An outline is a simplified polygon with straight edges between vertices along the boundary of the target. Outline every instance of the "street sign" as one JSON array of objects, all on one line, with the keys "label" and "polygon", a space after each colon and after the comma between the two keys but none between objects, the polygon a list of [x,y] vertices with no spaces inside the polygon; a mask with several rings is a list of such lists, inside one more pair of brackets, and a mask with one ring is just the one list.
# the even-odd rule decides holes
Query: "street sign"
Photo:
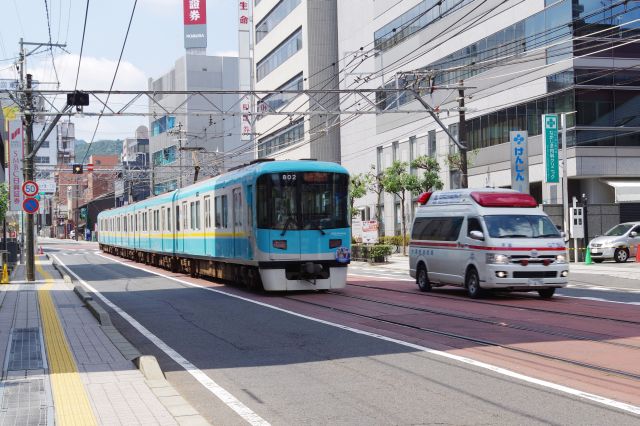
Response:
[{"label": "street sign", "polygon": [[33,198],[27,198],[22,202],[22,207],[25,212],[29,214],[33,214],[37,212],[39,208],[39,202],[37,199]]},{"label": "street sign", "polygon": [[25,196],[29,197],[33,197],[35,195],[39,192],[39,188],[38,184],[34,181],[28,180],[30,181],[25,181],[22,186],[22,190]]},{"label": "street sign", "polygon": [[527,131],[510,131],[511,151],[511,188],[522,193],[529,193],[529,169],[528,146],[528,135]]},{"label": "street sign", "polygon": [[87,171],[93,171],[93,167],[94,167],[93,163],[88,163],[87,166]]},{"label": "street sign", "polygon": [[543,135],[543,160],[545,172],[545,182],[550,183],[559,183],[559,165],[558,142],[558,116],[555,114],[546,114],[542,115]]}]

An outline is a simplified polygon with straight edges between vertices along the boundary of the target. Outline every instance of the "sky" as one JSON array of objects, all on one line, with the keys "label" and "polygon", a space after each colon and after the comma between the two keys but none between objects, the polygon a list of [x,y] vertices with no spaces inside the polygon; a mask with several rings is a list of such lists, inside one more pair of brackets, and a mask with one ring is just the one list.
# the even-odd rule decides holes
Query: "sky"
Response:
[{"label": "sky", "polygon": [[[40,88],[57,89],[55,82],[60,81],[60,90],[73,91],[78,74],[78,90],[108,90],[112,82],[135,0],[0,0],[0,78],[16,79],[18,75],[14,63],[19,50],[20,37],[26,42],[49,42],[49,31],[53,43],[67,44],[65,51],[55,47],[52,54],[46,50],[27,58],[26,72],[31,73],[34,79],[40,82]],[[182,0],[137,0],[135,12],[113,90],[147,90],[147,78],[159,78],[173,67],[176,59],[185,54],[184,46]],[[236,2],[231,0],[207,0],[207,55],[237,56],[238,47]],[[96,132],[97,118],[76,116],[71,119],[76,128],[76,138],[90,141],[95,133],[95,140],[132,138],[138,125],[149,125],[149,117],[105,117],[101,119]],[[88,1],[89,5],[82,58],[78,69],[85,13]],[[108,105],[115,107],[123,105],[123,99],[111,97]],[[147,101],[136,104],[135,110],[147,112]],[[101,106],[95,102],[84,111],[100,111]],[[56,103],[61,104],[67,100],[59,96]],[[47,7],[49,14],[49,25],[47,21]]]}]

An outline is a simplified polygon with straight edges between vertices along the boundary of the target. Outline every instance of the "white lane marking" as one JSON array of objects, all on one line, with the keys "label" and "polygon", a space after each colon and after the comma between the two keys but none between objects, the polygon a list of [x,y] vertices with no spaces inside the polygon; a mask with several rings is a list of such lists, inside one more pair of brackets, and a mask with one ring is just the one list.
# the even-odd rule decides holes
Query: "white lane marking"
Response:
[{"label": "white lane marking", "polygon": [[132,268],[140,270],[189,286],[217,293],[302,318],[348,331],[394,343],[434,355],[443,357],[492,371],[496,373],[517,379],[561,392],[635,414],[640,416],[640,407],[593,394],[529,376],[469,358],[460,356],[399,340],[378,334],[357,329],[347,326],[311,317],[241,296],[232,294],[226,292],[192,283],[154,271],[130,264],[98,254],[98,256],[113,262]]},{"label": "white lane marking", "polygon": [[[560,297],[596,301],[632,305],[640,305],[640,302],[629,302],[583,296],[575,296],[563,294],[556,294]],[[415,279],[405,279],[387,275],[368,273],[370,274],[362,273],[349,273],[349,276],[371,278],[378,278],[393,279],[396,281],[411,282],[415,282]],[[591,288],[578,287],[570,284],[565,288],[574,288],[578,290],[596,290],[596,288],[591,289]],[[603,291],[616,291],[615,289],[604,287],[599,287],[598,290]],[[623,291],[627,293],[640,293],[640,291],[632,290],[634,291]]]},{"label": "white lane marking", "polygon": [[599,291],[610,291],[630,293],[640,293],[640,290],[636,289],[627,288],[613,287],[599,286],[591,284],[570,284],[566,287],[571,288],[590,290]]},{"label": "white lane marking", "polygon": [[557,296],[565,298],[569,298],[587,300],[593,301],[604,302],[620,304],[635,305],[640,306],[640,302],[632,302],[618,301],[599,298],[594,297],[578,296],[573,296],[562,294],[558,294]]},{"label": "white lane marking", "polygon": [[159,338],[152,333],[128,314],[108,299],[80,277],[54,255],[57,261],[65,267],[65,269],[92,292],[98,296],[104,303],[120,315],[142,334],[182,367],[207,389],[250,424],[255,425],[267,426],[271,424],[263,419],[210,378],[203,372]]}]

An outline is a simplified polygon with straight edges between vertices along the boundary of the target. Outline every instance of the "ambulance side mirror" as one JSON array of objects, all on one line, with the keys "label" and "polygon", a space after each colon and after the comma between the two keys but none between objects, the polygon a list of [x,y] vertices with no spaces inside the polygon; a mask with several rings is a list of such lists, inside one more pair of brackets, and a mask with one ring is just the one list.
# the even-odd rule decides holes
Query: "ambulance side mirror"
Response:
[{"label": "ambulance side mirror", "polygon": [[475,230],[473,230],[469,232],[469,237],[472,239],[482,241],[484,240],[484,235],[481,231]]}]

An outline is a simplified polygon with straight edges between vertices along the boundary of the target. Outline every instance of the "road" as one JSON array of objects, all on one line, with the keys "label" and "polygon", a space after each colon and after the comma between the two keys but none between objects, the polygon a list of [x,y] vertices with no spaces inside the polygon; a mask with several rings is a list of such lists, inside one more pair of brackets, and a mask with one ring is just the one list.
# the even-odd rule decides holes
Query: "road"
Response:
[{"label": "road", "polygon": [[[95,245],[83,243],[45,242],[45,251],[65,265],[82,281],[100,295],[116,326],[142,353],[156,356],[169,381],[203,415],[214,424],[420,424],[425,423],[472,424],[637,424],[640,417],[640,381],[632,376],[640,373],[624,358],[619,367],[630,376],[604,371],[585,372],[587,368],[569,364],[539,372],[557,362],[526,353],[504,354],[507,345],[552,352],[574,339],[546,335],[559,313],[527,312],[528,320],[540,330],[510,328],[505,347],[453,342],[450,335],[424,333],[428,325],[439,333],[465,319],[458,314],[463,311],[504,320],[522,308],[511,304],[545,306],[539,299],[495,300],[493,305],[480,305],[450,291],[443,293],[454,300],[418,299],[410,281],[391,272],[391,280],[371,271],[353,271],[348,288],[336,294],[265,295],[147,267],[99,254]],[[579,359],[594,365],[607,364],[606,351],[635,355],[633,347],[640,346],[640,326],[612,322],[599,338],[581,342],[580,350],[600,349]],[[636,306],[578,299],[562,306],[576,313],[625,317]],[[500,340],[505,334],[496,334],[490,320],[474,327],[478,338]],[[565,333],[588,333],[575,318],[562,324]],[[573,288],[562,291],[574,298],[573,292],[596,292],[609,298],[608,292]],[[362,286],[381,287],[386,285],[405,290],[394,294]],[[609,341],[623,342],[619,346],[599,347]],[[433,310],[446,311],[447,319]],[[624,293],[633,301],[636,293]]]}]

